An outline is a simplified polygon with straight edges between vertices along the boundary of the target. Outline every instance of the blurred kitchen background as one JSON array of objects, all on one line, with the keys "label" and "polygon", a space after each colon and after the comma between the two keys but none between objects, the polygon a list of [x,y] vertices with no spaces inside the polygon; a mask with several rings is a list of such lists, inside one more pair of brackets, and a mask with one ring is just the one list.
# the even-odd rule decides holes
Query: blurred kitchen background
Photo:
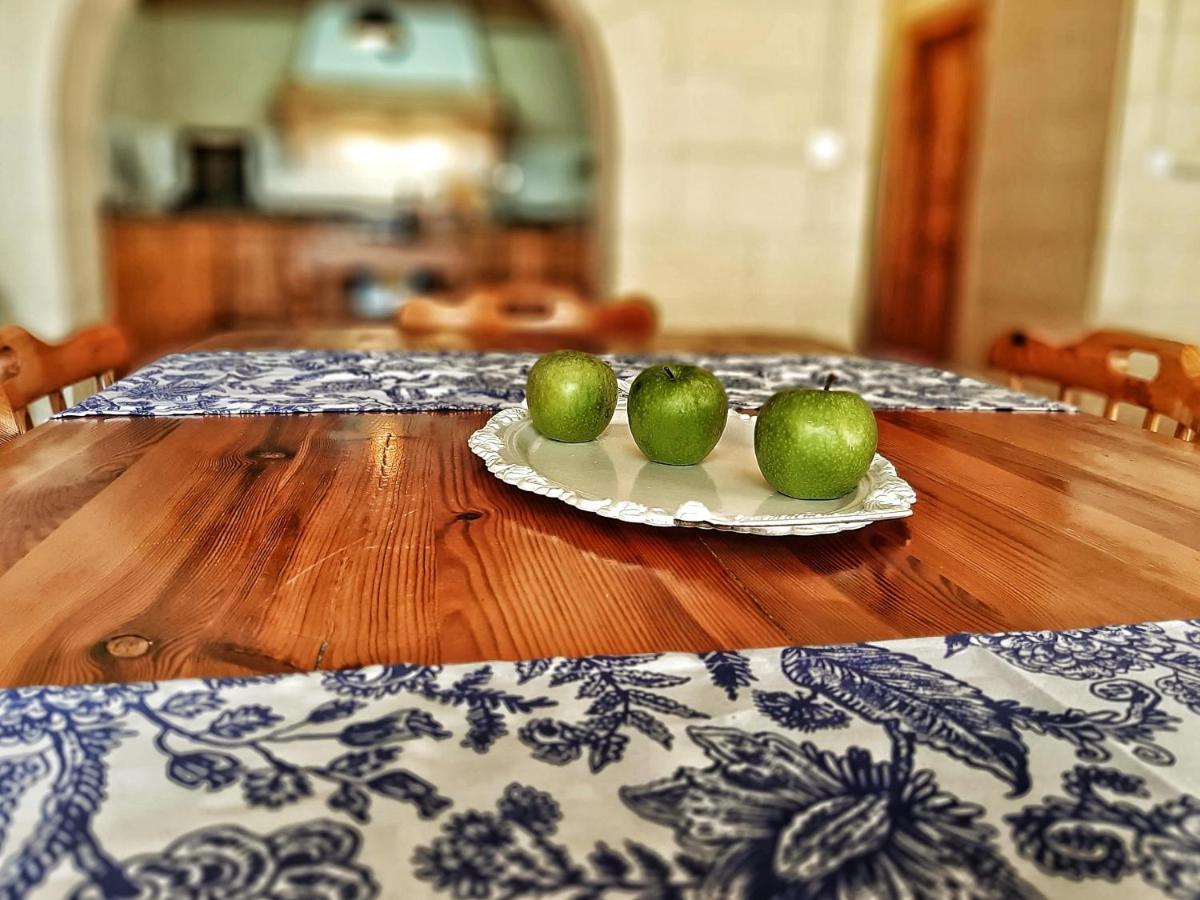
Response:
[{"label": "blurred kitchen background", "polygon": [[974,366],[995,334],[1016,324],[1070,337],[1104,324],[1200,342],[1200,0],[385,0],[0,0],[0,318],[53,338],[102,317],[120,321],[144,358],[227,328],[387,321],[414,295],[458,295],[477,283],[552,282],[596,299],[636,290],[654,298],[666,330],[809,336],[839,346]]}]

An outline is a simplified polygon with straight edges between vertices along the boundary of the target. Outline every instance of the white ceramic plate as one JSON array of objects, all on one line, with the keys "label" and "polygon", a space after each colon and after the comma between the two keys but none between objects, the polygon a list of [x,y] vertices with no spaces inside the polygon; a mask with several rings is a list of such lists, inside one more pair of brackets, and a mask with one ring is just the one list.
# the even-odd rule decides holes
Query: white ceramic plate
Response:
[{"label": "white ceramic plate", "polygon": [[801,501],[776,493],[759,474],[753,451],[754,418],[731,411],[725,432],[717,448],[699,466],[677,467],[650,462],[637,448],[630,433],[626,411],[619,407],[609,427],[596,441],[582,444],[560,443],[543,437],[533,426],[526,408],[513,408],[499,412],[469,438],[469,445],[497,478],[520,489],[555,498],[584,511],[625,521],[656,526],[694,527],[773,536],[827,534],[864,527],[871,522],[909,516],[916,497],[910,485],[898,476],[893,465],[878,453],[858,489],[845,497],[829,501]]}]

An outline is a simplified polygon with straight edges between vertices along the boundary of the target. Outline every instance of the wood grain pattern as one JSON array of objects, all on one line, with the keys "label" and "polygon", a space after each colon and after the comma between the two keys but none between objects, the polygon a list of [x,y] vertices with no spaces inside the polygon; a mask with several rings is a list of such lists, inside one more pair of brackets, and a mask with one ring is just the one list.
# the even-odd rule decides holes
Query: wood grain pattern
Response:
[{"label": "wood grain pattern", "polygon": [[[1188,576],[1200,558],[1200,454],[1160,438],[1130,433],[1091,417],[911,413],[882,415],[881,443],[922,497],[914,518],[840,536],[779,541],[731,535],[660,531],[596,519],[496,483],[467,451],[464,439],[485,415],[262,417],[231,419],[94,420],[53,423],[0,451],[0,586],[4,684],[292,670],[398,660],[448,661],[570,653],[687,649],[879,638],[970,629],[1071,626],[1200,613]],[[392,346],[394,331],[360,330],[226,336],[224,346]]]},{"label": "wood grain pattern", "polygon": [[397,661],[448,662],[550,655],[720,648],[877,639],[976,630],[1069,627],[1200,615],[1200,448],[1083,415],[972,413],[881,413],[881,447],[919,493],[914,517],[832,537],[778,539],[628,525],[583,514],[555,501],[519,492],[493,479],[465,445],[486,414],[439,414],[55,421],[0,448],[0,685],[292,671]]}]

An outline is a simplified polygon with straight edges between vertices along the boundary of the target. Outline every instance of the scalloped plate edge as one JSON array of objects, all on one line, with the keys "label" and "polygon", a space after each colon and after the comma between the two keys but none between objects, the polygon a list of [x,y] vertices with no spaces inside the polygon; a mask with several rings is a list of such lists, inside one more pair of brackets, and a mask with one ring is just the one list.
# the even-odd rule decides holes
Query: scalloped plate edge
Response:
[{"label": "scalloped plate edge", "polygon": [[[489,472],[498,479],[521,490],[559,500],[573,507],[608,518],[657,527],[682,527],[771,536],[830,534],[864,527],[872,522],[909,517],[916,500],[915,490],[897,473],[893,463],[877,453],[866,476],[872,483],[871,489],[852,513],[805,513],[794,516],[726,516],[710,511],[700,503],[685,504],[673,513],[627,500],[584,498],[561,483],[548,478],[529,465],[505,458],[505,433],[528,419],[528,410],[522,406],[501,410],[468,438],[469,449],[484,461]],[[731,411],[731,415],[746,419],[751,417]]]}]

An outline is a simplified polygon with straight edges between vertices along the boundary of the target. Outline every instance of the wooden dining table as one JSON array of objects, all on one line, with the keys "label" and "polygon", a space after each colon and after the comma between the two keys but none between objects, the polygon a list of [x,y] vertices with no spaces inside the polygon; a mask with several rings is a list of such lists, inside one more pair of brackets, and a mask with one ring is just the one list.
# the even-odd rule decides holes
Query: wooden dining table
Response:
[{"label": "wooden dining table", "polygon": [[[1200,448],[1082,413],[880,412],[880,447],[919,497],[912,517],[831,536],[778,538],[626,524],[586,514],[555,500],[523,493],[493,478],[466,445],[488,413],[435,413],[56,420],[0,446],[0,686],[304,671],[406,661],[426,663],[859,641],[971,631],[1054,629],[1200,616]],[[388,348],[400,345],[389,329],[232,332],[204,342],[205,348]],[[813,349],[799,341],[783,348],[764,341],[754,350]],[[681,339],[667,350],[714,349]]]}]

